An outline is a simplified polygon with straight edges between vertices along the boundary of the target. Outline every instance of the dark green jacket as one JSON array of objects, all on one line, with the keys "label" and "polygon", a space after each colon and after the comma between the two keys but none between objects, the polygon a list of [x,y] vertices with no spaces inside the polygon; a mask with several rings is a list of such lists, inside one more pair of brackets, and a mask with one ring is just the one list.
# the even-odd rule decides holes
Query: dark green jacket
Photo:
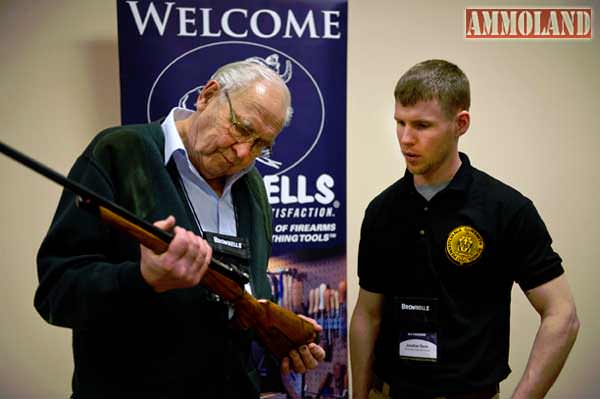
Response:
[{"label": "dark green jacket", "polygon": [[[248,360],[248,337],[230,326],[226,305],[218,301],[203,287],[175,290],[157,295],[142,279],[139,266],[139,244],[124,234],[105,225],[96,217],[76,207],[73,194],[64,191],[49,231],[38,252],[38,273],[40,283],[35,296],[35,308],[51,324],[72,328],[74,359],[73,389],[76,397],[213,398],[258,398],[257,374]],[[158,123],[111,128],[100,133],[77,160],[69,175],[73,179],[151,222],[174,215],[178,225],[198,233],[193,217],[181,191],[174,163],[164,166],[164,135]],[[267,260],[271,249],[271,213],[261,176],[255,168],[235,183],[232,190],[238,218],[239,235],[249,238],[252,254],[250,269],[252,290],[256,297],[269,298],[271,293],[266,273]]]}]

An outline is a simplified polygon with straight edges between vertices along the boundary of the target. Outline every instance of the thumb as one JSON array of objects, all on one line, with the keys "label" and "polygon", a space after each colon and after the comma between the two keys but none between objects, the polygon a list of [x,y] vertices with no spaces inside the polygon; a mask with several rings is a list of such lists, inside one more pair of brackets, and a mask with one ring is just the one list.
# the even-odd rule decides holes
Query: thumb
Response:
[{"label": "thumb", "polygon": [[166,231],[171,231],[175,226],[176,221],[174,216],[170,215],[165,219],[154,222],[154,226]]}]

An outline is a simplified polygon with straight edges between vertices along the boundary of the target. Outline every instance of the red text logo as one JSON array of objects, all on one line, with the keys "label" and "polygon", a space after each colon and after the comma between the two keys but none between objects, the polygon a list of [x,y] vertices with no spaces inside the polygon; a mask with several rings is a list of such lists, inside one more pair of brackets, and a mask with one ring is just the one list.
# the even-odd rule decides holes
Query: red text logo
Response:
[{"label": "red text logo", "polygon": [[592,39],[592,8],[507,8],[503,9],[481,8],[467,8],[465,12],[465,37],[469,39],[492,38],[504,38],[525,39],[529,38],[542,39]]}]

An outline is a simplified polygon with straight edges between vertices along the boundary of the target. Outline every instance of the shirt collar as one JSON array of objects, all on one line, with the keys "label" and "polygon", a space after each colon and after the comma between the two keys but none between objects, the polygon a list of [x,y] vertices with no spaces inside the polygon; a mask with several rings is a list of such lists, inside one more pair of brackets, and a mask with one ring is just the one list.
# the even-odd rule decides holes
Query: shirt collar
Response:
[{"label": "shirt collar", "polygon": [[[459,151],[459,156],[461,161],[461,165],[456,173],[448,185],[444,190],[448,190],[460,192],[466,192],[470,185],[472,178],[472,169],[470,161],[467,155]],[[414,186],[414,175],[406,169],[404,176],[400,183],[400,193],[403,194],[416,193],[416,190]]]},{"label": "shirt collar", "polygon": [[165,137],[164,158],[165,165],[167,165],[174,153],[181,150],[188,159],[187,153],[180,135],[176,127],[175,122],[186,118],[193,114],[193,111],[177,107],[172,109],[161,125]]},{"label": "shirt collar", "polygon": [[461,192],[466,192],[468,189],[472,180],[472,175],[473,169],[471,165],[470,161],[467,155],[463,153],[459,152],[459,156],[461,160],[461,165],[459,169],[453,178],[450,183],[446,188],[446,190],[451,190]]}]

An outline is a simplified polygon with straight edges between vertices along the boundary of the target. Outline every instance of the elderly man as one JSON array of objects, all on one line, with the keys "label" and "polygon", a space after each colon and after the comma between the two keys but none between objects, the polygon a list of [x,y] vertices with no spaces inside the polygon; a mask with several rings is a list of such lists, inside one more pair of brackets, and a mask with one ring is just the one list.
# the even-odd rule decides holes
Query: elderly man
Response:
[{"label": "elderly man", "polygon": [[[38,271],[40,282],[35,298],[35,307],[48,323],[73,329],[74,371],[72,385],[74,398],[142,397],[147,398],[257,398],[259,394],[258,374],[250,359],[250,335],[232,327],[230,306],[199,285],[211,259],[213,250],[203,237],[219,235],[226,241],[234,240],[252,254],[240,264],[250,276],[249,289],[257,299],[271,296],[266,267],[271,245],[271,213],[261,177],[253,164],[257,156],[268,154],[277,136],[291,116],[290,93],[280,77],[267,67],[251,62],[239,62],[222,66],[203,87],[196,102],[196,112],[175,107],[162,123],[114,127],[99,133],[76,162],[70,173],[70,177],[164,229],[173,231],[174,238],[166,252],[159,255],[76,208],[72,194],[64,191],[52,224],[38,254]],[[313,368],[324,358],[324,350],[314,343],[291,352],[280,365],[284,372],[292,368],[300,372]]]}]

